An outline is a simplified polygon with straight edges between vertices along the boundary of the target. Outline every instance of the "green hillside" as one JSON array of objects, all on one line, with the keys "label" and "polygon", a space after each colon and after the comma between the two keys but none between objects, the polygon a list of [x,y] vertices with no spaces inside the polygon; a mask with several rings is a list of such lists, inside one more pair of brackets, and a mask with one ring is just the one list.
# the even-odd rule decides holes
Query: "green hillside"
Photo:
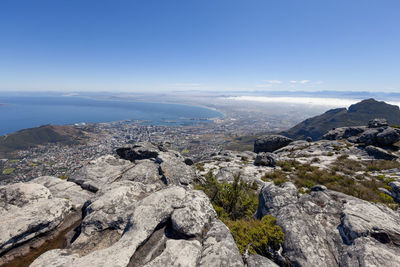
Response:
[{"label": "green hillside", "polygon": [[27,149],[27,148],[50,143],[75,144],[81,142],[86,138],[86,134],[81,130],[77,128],[70,126],[43,125],[39,127],[31,128],[22,130],[8,135],[0,136],[0,156],[4,157],[17,150]]}]

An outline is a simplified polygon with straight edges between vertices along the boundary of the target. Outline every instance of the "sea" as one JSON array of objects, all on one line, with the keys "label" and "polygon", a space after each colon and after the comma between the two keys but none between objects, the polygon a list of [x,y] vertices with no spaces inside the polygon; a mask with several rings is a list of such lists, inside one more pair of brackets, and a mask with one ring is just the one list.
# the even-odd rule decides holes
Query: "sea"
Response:
[{"label": "sea", "polygon": [[205,123],[212,123],[212,118],[222,117],[224,113],[204,107],[178,104],[143,102],[124,101],[116,100],[98,100],[89,98],[69,96],[0,96],[0,135],[8,134],[23,129],[35,127],[48,124],[63,125],[68,124],[95,123],[121,121],[129,120],[154,125],[172,125],[187,126],[194,125],[200,122]]}]

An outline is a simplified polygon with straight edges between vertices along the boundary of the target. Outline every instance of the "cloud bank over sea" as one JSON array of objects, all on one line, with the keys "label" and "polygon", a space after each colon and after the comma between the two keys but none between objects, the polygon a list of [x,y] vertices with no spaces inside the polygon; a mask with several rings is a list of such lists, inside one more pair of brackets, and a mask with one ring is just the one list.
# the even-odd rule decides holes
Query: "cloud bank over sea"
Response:
[{"label": "cloud bank over sea", "polygon": [[[322,97],[300,97],[302,96],[293,97],[283,96],[285,97],[275,96],[233,96],[231,97],[226,97],[226,99],[238,101],[262,102],[269,103],[277,103],[296,104],[300,104],[316,106],[339,107],[347,107],[360,101],[364,99],[353,99]],[[400,106],[400,101],[387,101],[383,100],[387,103],[395,105]]]}]

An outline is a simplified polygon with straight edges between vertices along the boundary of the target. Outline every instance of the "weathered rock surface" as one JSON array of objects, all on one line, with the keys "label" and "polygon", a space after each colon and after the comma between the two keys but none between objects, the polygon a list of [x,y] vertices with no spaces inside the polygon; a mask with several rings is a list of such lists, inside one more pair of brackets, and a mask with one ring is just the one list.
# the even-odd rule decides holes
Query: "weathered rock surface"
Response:
[{"label": "weathered rock surface", "polygon": [[386,207],[374,204],[336,192],[328,190],[320,190],[301,195],[293,184],[287,183],[277,186],[267,183],[261,191],[259,207],[257,214],[258,218],[270,213],[277,218],[277,224],[281,226],[285,234],[285,240],[284,247],[285,255],[294,265],[305,266],[396,266],[400,264],[400,257],[396,256],[400,251],[399,241],[400,233],[400,214]]},{"label": "weathered rock surface", "polygon": [[392,154],[385,150],[381,148],[370,145],[366,147],[365,150],[369,155],[374,157],[375,159],[392,160],[398,158],[397,156]]},{"label": "weathered rock surface", "polygon": [[203,249],[201,259],[199,265],[204,267],[209,266],[231,266],[235,267],[244,266],[243,261],[238,249],[232,236],[228,228],[219,220],[214,220],[204,238],[203,243]]},{"label": "weathered rock surface", "polygon": [[72,205],[69,200],[58,198],[54,198],[48,189],[42,185],[31,183],[18,183],[0,187],[0,254],[39,235],[55,229],[63,220],[72,209]]},{"label": "weathered rock surface", "polygon": [[[67,266],[126,266],[131,265],[136,266],[132,261],[139,249],[145,246],[155,233],[160,234],[159,229],[165,229],[165,233],[162,232],[154,246],[161,249],[160,253],[154,252],[149,253],[139,252],[150,255],[147,260],[140,263],[145,266],[196,266],[198,262],[205,261],[215,253],[223,260],[242,259],[229,231],[224,224],[219,228],[225,227],[225,231],[216,234],[212,230],[214,225],[219,222],[215,217],[215,213],[207,197],[202,192],[190,190],[177,186],[171,186],[156,192],[152,191],[156,187],[150,188],[142,183],[127,181],[120,181],[112,184],[98,191],[94,200],[87,207],[82,225],[82,233],[69,249],[47,252],[36,259],[32,266],[51,266],[61,262]],[[105,230],[114,231],[113,238],[103,236],[109,240],[103,243],[101,238]],[[100,242],[102,246],[91,245],[91,236],[96,242]],[[81,251],[85,244],[91,246],[91,250]],[[205,250],[209,247],[216,248],[206,254]],[[203,239],[202,243],[190,238],[192,237]],[[223,235],[218,239],[217,234]]]},{"label": "weathered rock surface", "polygon": [[272,152],[286,146],[293,141],[293,140],[287,137],[280,135],[267,135],[257,139],[254,144],[254,151],[255,153],[264,152]]},{"label": "weathered rock surface", "polygon": [[365,131],[367,127],[363,126],[359,126],[357,127],[341,127],[330,130],[329,132],[322,136],[322,139],[329,140],[334,140],[347,139],[347,138],[356,136],[360,134]]},{"label": "weathered rock surface", "polygon": [[106,155],[94,160],[90,162],[84,167],[80,169],[71,176],[68,180],[75,183],[79,185],[83,188],[92,192],[96,192],[102,187],[107,184],[111,183],[121,178],[123,173],[130,169],[134,167],[134,166],[129,160],[119,159],[111,155]]},{"label": "weathered rock surface", "polygon": [[140,143],[132,145],[130,145],[120,148],[117,149],[116,152],[122,159],[133,161],[147,159],[154,159],[158,156],[159,152],[159,148],[147,142],[143,142],[145,143]]},{"label": "weathered rock surface", "polygon": [[371,128],[376,128],[388,126],[388,123],[386,119],[378,118],[371,120],[368,122],[368,127]]},{"label": "weathered rock surface", "polygon": [[361,143],[367,145],[371,145],[381,147],[387,147],[392,145],[399,141],[400,141],[400,130],[392,127],[389,127],[386,120],[376,119],[369,122],[369,127],[362,126],[354,127],[344,127],[338,128],[331,130],[321,138],[328,140],[337,140],[346,139],[352,143]]},{"label": "weathered rock surface", "polygon": [[391,195],[394,199],[395,201],[400,202],[400,181],[398,180],[396,181],[390,182],[388,185],[392,188]]},{"label": "weathered rock surface", "polygon": [[255,160],[254,163],[256,165],[267,166],[271,167],[275,167],[276,166],[276,162],[274,154],[266,152],[262,152],[257,155]]},{"label": "weathered rock surface", "polygon": [[261,267],[259,266],[268,267],[278,267],[278,265],[269,259],[265,257],[258,255],[250,255],[247,259],[247,267]]},{"label": "weathered rock surface", "polygon": [[155,162],[159,164],[159,171],[163,178],[164,182],[168,185],[189,185],[193,181],[196,176],[195,170],[193,166],[187,165],[184,158],[177,152],[170,151],[168,152],[160,152],[157,158],[156,158]]},{"label": "weathered rock surface", "polygon": [[56,177],[50,176],[44,176],[31,180],[30,183],[41,184],[50,190],[52,196],[58,198],[70,200],[72,205],[75,210],[80,210],[86,201],[94,195],[91,192],[84,190],[76,184],[72,182],[66,181]]}]

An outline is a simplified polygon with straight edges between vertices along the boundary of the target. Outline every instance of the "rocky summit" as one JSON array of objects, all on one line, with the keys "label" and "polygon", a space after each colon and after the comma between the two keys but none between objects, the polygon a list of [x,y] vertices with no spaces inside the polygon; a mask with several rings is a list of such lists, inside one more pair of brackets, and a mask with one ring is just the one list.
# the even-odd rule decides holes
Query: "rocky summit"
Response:
[{"label": "rocky summit", "polygon": [[0,265],[9,266],[263,266],[400,266],[400,190],[399,133],[397,128],[391,127],[383,120],[373,120],[367,125],[334,129],[325,135],[323,141],[295,141],[279,136],[265,136],[255,143],[254,152],[219,151],[198,163],[162,146],[149,143],[138,143],[117,149],[115,154],[102,156],[90,162],[66,179],[49,176],[42,176],[25,183],[15,183],[0,187]]}]

